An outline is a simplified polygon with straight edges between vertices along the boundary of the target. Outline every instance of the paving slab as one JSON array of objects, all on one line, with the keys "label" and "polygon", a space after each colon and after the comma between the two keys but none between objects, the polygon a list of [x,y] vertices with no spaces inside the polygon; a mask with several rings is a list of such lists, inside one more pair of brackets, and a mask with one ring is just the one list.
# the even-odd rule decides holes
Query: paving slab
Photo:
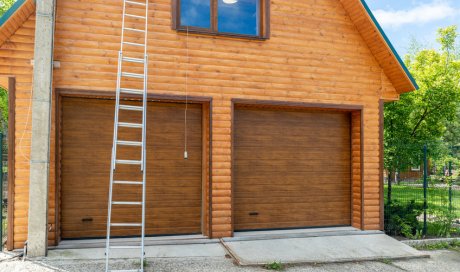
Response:
[{"label": "paving slab", "polygon": [[276,261],[286,264],[306,264],[310,263],[315,264],[357,261],[390,260],[429,257],[426,253],[421,252],[390,237],[384,234],[368,234],[364,235],[351,235],[297,238],[259,240],[247,240],[243,241],[239,240],[226,239],[222,240],[224,246],[240,265],[262,265]]}]

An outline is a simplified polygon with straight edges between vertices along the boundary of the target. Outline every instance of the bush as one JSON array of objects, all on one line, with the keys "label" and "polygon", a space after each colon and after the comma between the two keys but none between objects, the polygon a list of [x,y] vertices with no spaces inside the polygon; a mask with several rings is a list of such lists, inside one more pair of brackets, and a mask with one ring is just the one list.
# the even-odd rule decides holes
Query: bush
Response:
[{"label": "bush", "polygon": [[455,233],[455,229],[453,227],[453,222],[456,217],[454,213],[447,207],[441,206],[443,207],[437,207],[429,210],[429,214],[435,218],[427,223],[427,233],[429,236],[444,237],[450,237],[452,233]]},{"label": "bush", "polygon": [[403,236],[411,239],[416,238],[420,235],[420,224],[417,217],[422,214],[423,210],[423,204],[417,203],[413,200],[408,203],[401,203],[395,199],[391,204],[387,204],[385,208],[385,232],[390,235],[395,236]]}]

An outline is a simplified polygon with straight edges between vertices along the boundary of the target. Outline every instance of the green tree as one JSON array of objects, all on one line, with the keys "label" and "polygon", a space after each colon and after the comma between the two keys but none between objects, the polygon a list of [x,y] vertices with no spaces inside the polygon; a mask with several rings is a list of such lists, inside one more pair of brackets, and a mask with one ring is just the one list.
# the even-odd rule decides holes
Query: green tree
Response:
[{"label": "green tree", "polygon": [[447,125],[456,119],[459,105],[460,91],[460,58],[455,46],[455,42],[458,35],[456,25],[438,30],[438,41],[441,46],[441,50],[429,49],[422,49],[414,50],[405,57],[406,64],[419,85],[419,90],[401,95],[400,100],[386,104],[384,113],[385,121],[384,140],[385,154],[384,158],[385,166],[391,176],[397,171],[402,171],[413,165],[420,165],[423,145],[428,145],[429,155],[434,159],[444,157],[448,151],[442,140],[447,130]]},{"label": "green tree", "polygon": [[0,17],[17,1],[15,0],[0,0]]},{"label": "green tree", "polygon": [[[7,91],[0,87],[0,132],[6,132],[6,129],[8,117],[8,96]],[[0,17],[13,5],[16,0],[0,0]]]},{"label": "green tree", "polygon": [[6,90],[1,87],[0,88],[0,132],[1,132],[5,133],[6,131],[8,120],[8,94]]},{"label": "green tree", "polygon": [[456,117],[452,122],[448,122],[446,125],[446,132],[443,137],[443,140],[451,156],[455,158],[460,159],[460,106],[457,110]]}]

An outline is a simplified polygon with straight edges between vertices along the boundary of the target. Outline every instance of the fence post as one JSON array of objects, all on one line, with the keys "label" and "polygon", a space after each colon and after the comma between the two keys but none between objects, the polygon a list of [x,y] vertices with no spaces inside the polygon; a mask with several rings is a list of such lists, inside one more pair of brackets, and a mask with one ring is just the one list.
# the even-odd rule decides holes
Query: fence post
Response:
[{"label": "fence post", "polygon": [[448,168],[449,177],[449,184],[448,182],[449,190],[448,192],[449,196],[449,211],[452,211],[452,181],[453,181],[451,177],[452,177],[452,163],[450,160],[449,165],[449,170]]},{"label": "fence post", "polygon": [[423,231],[423,235],[426,235],[427,231],[427,186],[428,188],[427,179],[428,172],[427,157],[427,145],[424,145],[423,152],[424,160],[423,179],[423,183],[424,203],[424,207],[423,205],[424,210],[424,214]]},{"label": "fence post", "polygon": [[3,251],[3,135],[1,131],[0,134],[0,252]]},{"label": "fence post", "polygon": [[388,173],[388,181],[387,198],[387,205],[390,205],[392,200],[392,177],[393,173],[390,171]]}]

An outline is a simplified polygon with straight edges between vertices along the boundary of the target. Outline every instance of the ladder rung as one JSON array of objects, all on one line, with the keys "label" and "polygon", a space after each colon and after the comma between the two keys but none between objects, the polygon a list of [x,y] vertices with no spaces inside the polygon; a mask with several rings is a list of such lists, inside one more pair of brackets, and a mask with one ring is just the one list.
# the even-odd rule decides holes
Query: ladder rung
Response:
[{"label": "ladder rung", "polygon": [[130,94],[136,94],[140,95],[144,93],[144,90],[138,89],[121,88],[120,88],[120,92]]},{"label": "ladder rung", "polygon": [[144,63],[145,61],[144,59],[138,58],[127,57],[123,57],[123,61],[138,63]]},{"label": "ladder rung", "polygon": [[137,165],[141,165],[142,162],[139,160],[140,161],[136,160],[116,160],[116,163],[119,164]]},{"label": "ladder rung", "polygon": [[125,0],[126,3],[135,5],[146,6],[146,4],[144,3],[139,2],[135,1],[133,1]]},{"label": "ladder rung", "polygon": [[145,30],[132,28],[126,28],[125,26],[124,30],[133,31],[134,32],[138,32],[145,33]]},{"label": "ladder rung", "polygon": [[130,42],[122,42],[125,44],[134,46],[145,47],[145,44],[136,43]]},{"label": "ladder rung", "polygon": [[132,73],[126,72],[122,72],[122,76],[126,77],[137,78],[144,78],[144,75],[142,74]]},{"label": "ladder rung", "polygon": [[134,185],[141,185],[144,183],[141,181],[113,181],[114,184],[119,184]]},{"label": "ladder rung", "polygon": [[138,106],[124,105],[119,105],[119,108],[123,110],[141,111],[143,111],[144,108],[142,106]]},{"label": "ladder rung", "polygon": [[111,223],[111,226],[116,227],[140,227],[143,225],[140,223]]},{"label": "ladder rung", "polygon": [[142,19],[146,19],[146,17],[145,16],[141,16],[132,14],[125,14],[125,16],[129,17]]},{"label": "ladder rung", "polygon": [[121,127],[134,128],[142,128],[142,124],[134,123],[130,123],[120,122],[117,124]]},{"label": "ladder rung", "polygon": [[142,205],[142,202],[138,202],[126,201],[113,201],[112,204],[115,205]]},{"label": "ladder rung", "polygon": [[143,247],[139,246],[110,246],[110,249],[140,249]]},{"label": "ladder rung", "polygon": [[142,142],[132,141],[126,141],[118,140],[117,143],[118,145],[131,146],[142,146]]}]

